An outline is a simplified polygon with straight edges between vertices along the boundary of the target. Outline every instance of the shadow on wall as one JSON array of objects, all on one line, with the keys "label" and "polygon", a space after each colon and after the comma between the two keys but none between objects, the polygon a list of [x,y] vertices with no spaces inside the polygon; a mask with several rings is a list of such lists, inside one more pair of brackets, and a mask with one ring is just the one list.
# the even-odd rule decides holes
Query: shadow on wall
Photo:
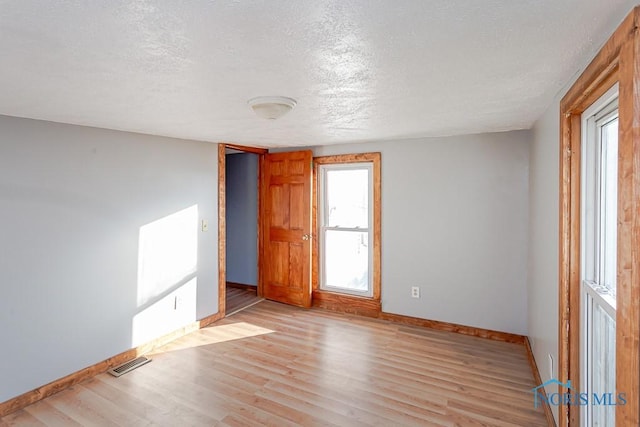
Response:
[{"label": "shadow on wall", "polygon": [[137,313],[132,320],[132,347],[136,347],[177,329],[196,320],[199,215],[197,204],[140,227],[139,236],[137,295]]}]

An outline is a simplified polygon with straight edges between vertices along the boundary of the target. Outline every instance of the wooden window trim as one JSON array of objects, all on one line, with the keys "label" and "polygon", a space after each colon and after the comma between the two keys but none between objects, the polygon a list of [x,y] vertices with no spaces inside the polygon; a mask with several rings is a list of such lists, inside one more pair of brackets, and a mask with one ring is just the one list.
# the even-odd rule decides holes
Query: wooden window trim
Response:
[{"label": "wooden window trim", "polygon": [[[570,379],[577,390],[581,390],[580,353],[580,184],[581,114],[617,82],[619,86],[619,133],[617,289],[616,336],[616,390],[627,394],[627,404],[616,406],[616,425],[640,425],[640,339],[640,250],[640,188],[640,91],[640,36],[638,32],[640,8],[636,7],[625,19],[563,98],[560,104],[560,175],[559,294],[559,381],[564,382]],[[580,406],[559,406],[559,426],[580,426]]]},{"label": "wooden window trim", "polygon": [[[312,250],[312,300],[314,306],[332,310],[376,317],[381,313],[381,152],[374,153],[365,153],[314,157],[312,206],[312,228],[314,232]],[[369,163],[373,164],[373,256],[373,265],[372,296],[368,297],[358,296],[326,291],[319,289],[319,243],[318,238],[319,234],[317,212],[318,214],[318,174],[320,165],[352,163]]]}]

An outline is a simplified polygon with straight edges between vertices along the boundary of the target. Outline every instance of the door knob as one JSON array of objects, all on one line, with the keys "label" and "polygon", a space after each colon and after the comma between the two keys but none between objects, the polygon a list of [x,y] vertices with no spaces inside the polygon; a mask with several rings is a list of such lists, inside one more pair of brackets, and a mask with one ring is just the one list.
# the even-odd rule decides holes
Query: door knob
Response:
[{"label": "door knob", "polygon": [[311,239],[311,235],[309,234],[304,234],[302,237],[302,239],[306,241]]}]

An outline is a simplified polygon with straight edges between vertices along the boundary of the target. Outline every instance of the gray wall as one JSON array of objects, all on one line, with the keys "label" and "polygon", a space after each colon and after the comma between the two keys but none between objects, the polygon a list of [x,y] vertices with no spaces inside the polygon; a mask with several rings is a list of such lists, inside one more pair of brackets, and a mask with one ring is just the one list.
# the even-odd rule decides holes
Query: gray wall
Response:
[{"label": "gray wall", "polygon": [[[382,311],[521,334],[527,334],[527,305],[526,298],[527,262],[529,131],[502,133],[318,147],[314,148],[315,156],[375,151],[382,151]],[[421,287],[421,299],[412,299],[409,293],[412,286]]]},{"label": "gray wall", "polygon": [[[530,147],[530,203],[528,283],[529,338],[543,383],[557,375],[558,349],[558,283],[559,187],[559,103],[554,103],[534,126],[533,137]],[[554,373],[550,372],[549,354],[554,358]],[[557,420],[557,406],[551,405],[552,409]],[[551,386],[547,392],[554,392]]]},{"label": "gray wall", "polygon": [[[0,299],[0,401],[6,400],[107,358],[190,321],[217,313],[217,145],[0,116],[0,284],[2,292]],[[173,248],[184,245],[193,256],[193,268],[187,271],[188,258],[172,264]],[[209,231],[203,234],[198,226],[201,219],[209,220]],[[175,237],[175,229],[190,239]],[[169,259],[165,266],[159,263],[164,257]]]},{"label": "gray wall", "polygon": [[238,153],[226,155],[226,212],[227,238],[226,277],[227,281],[257,286],[257,256],[258,248],[257,244],[258,196],[258,155],[249,153]]}]

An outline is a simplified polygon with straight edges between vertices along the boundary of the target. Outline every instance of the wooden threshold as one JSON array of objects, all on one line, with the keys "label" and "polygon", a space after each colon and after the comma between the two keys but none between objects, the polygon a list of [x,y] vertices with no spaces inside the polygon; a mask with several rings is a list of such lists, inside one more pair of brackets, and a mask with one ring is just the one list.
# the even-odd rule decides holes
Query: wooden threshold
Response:
[{"label": "wooden threshold", "polygon": [[227,280],[226,285],[228,288],[232,288],[248,290],[257,292],[257,285],[252,285],[234,282],[230,282],[228,281]]},{"label": "wooden threshold", "polygon": [[220,312],[194,322],[165,335],[135,348],[126,351],[47,384],[30,391],[4,402],[0,403],[0,417],[4,416],[59,392],[106,371],[111,368],[119,365],[135,358],[139,356],[150,352],[190,333],[205,327],[215,322],[223,317]]}]

